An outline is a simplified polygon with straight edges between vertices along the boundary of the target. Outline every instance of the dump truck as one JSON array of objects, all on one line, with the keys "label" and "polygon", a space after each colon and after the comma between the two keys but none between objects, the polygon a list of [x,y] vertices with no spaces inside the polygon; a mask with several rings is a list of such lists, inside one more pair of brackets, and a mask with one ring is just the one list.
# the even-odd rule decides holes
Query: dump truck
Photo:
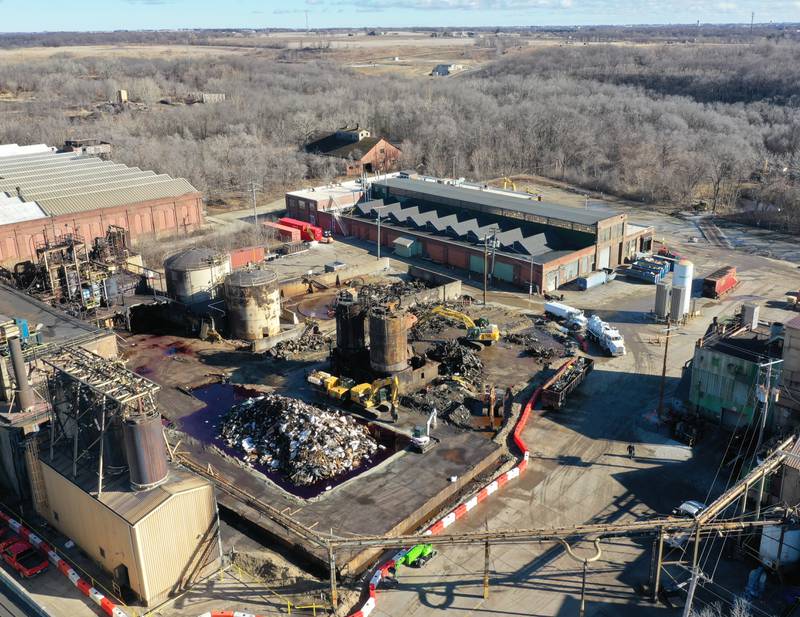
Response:
[{"label": "dump truck", "polygon": [[618,330],[612,327],[601,319],[596,315],[592,315],[589,319],[586,329],[586,333],[588,338],[599,345],[603,350],[611,356],[623,356],[626,352],[624,339]]},{"label": "dump truck", "polygon": [[565,326],[577,329],[581,329],[585,328],[587,324],[587,320],[584,314],[581,310],[559,302],[551,302],[545,302],[544,309],[546,314],[552,318],[565,322]]},{"label": "dump truck", "polygon": [[545,409],[559,410],[563,408],[567,398],[584,380],[593,367],[594,360],[583,356],[577,356],[565,363],[543,387],[541,399],[542,405]]},{"label": "dump truck", "polygon": [[718,299],[729,293],[739,285],[736,267],[732,266],[724,266],[703,279],[702,295],[709,298]]}]

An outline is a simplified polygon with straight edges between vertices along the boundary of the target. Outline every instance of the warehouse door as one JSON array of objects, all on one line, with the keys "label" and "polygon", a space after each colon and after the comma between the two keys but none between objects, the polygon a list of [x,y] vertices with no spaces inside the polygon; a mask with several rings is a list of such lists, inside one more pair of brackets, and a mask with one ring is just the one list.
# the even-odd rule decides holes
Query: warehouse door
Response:
[{"label": "warehouse door", "polygon": [[513,283],[514,279],[514,265],[497,261],[494,266],[493,276],[495,279]]},{"label": "warehouse door", "polygon": [[484,257],[472,254],[471,253],[469,263],[469,267],[470,271],[479,273],[483,273],[484,269]]},{"label": "warehouse door", "polygon": [[559,281],[558,270],[555,270],[548,272],[546,276],[545,291],[555,291],[559,285]]},{"label": "warehouse door", "polygon": [[610,266],[610,255],[611,247],[609,246],[600,250],[599,255],[598,265],[598,269],[609,268]]}]

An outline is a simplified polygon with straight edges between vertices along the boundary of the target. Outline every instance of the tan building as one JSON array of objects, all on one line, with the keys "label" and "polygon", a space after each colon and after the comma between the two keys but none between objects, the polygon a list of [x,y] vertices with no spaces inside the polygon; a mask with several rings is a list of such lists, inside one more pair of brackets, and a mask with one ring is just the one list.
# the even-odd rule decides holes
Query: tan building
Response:
[{"label": "tan building", "polygon": [[166,482],[148,491],[132,491],[129,487],[128,474],[124,473],[106,481],[99,497],[97,471],[93,466],[79,465],[77,477],[72,479],[72,463],[69,457],[57,452],[52,462],[48,453],[43,451],[40,459],[46,502],[39,513],[63,534],[67,536],[113,577],[117,585],[134,593],[144,605],[153,606],[183,591],[194,583],[219,569],[221,556],[218,516],[212,483],[178,467],[171,467]]}]

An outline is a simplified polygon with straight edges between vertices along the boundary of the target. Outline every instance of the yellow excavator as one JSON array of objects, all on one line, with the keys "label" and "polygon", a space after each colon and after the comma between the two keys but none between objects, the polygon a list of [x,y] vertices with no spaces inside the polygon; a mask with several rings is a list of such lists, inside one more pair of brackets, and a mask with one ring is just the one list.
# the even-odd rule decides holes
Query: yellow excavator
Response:
[{"label": "yellow excavator", "polygon": [[509,186],[510,186],[513,191],[517,191],[516,183],[509,177],[506,176],[502,178],[503,184],[503,190],[507,190]]},{"label": "yellow excavator", "polygon": [[431,310],[430,315],[437,315],[448,318],[461,321],[465,326],[467,331],[466,335],[466,339],[471,342],[479,342],[490,345],[500,339],[500,332],[498,326],[490,323],[484,318],[479,318],[475,321],[467,315],[459,311],[440,305]]},{"label": "yellow excavator", "polygon": [[346,377],[338,377],[324,371],[317,370],[309,374],[307,381],[316,387],[329,398],[344,403],[351,402],[367,410],[377,414],[390,413],[393,419],[397,419],[397,404],[399,392],[399,379],[395,376],[378,379],[370,383],[364,383],[356,384],[354,380]]}]

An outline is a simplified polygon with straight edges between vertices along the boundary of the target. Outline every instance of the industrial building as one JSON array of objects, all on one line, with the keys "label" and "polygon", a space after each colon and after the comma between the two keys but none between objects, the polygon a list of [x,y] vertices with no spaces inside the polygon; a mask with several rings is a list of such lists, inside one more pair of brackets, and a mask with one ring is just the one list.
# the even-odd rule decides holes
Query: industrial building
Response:
[{"label": "industrial building", "polygon": [[184,234],[199,228],[204,222],[202,195],[187,181],[86,155],[81,151],[59,152],[45,145],[21,146],[11,144],[0,146],[0,264],[10,266],[25,260],[36,259],[38,248],[61,237],[72,235],[89,239],[104,236],[109,225],[126,229],[131,240],[146,236],[164,237],[180,233]]},{"label": "industrial building", "polygon": [[334,233],[376,242],[378,238],[378,216],[381,229],[380,244],[390,250],[400,238],[400,255],[418,255],[440,264],[482,275],[485,261],[492,279],[527,287],[530,282],[538,290],[549,291],[596,270],[615,267],[651,248],[653,228],[629,223],[626,214],[603,209],[570,207],[535,200],[532,195],[490,188],[459,181],[453,182],[405,173],[383,176],[362,185],[362,197],[355,207],[350,207],[351,199],[336,200],[326,197],[326,188],[286,194],[288,215],[310,221]]},{"label": "industrial building", "polygon": [[169,461],[157,401],[158,385],[132,372],[117,359],[117,337],[113,331],[100,329],[67,315],[15,289],[2,286],[0,294],[0,396],[0,480],[7,493],[32,502],[37,514],[56,530],[76,543],[108,576],[127,600],[152,606],[187,589],[193,583],[217,570],[221,559],[216,502],[212,484]]},{"label": "industrial building", "polygon": [[[783,324],[775,323],[770,324],[759,321],[759,306],[746,303],[737,315],[726,321],[714,321],[704,336],[698,340],[690,367],[691,375],[689,402],[700,416],[729,429],[748,427],[758,415],[761,403],[757,394],[760,387],[766,385],[768,378],[770,387],[777,389],[783,368],[784,330]],[[794,423],[790,415],[774,406],[768,423],[774,427],[783,427]]]}]

